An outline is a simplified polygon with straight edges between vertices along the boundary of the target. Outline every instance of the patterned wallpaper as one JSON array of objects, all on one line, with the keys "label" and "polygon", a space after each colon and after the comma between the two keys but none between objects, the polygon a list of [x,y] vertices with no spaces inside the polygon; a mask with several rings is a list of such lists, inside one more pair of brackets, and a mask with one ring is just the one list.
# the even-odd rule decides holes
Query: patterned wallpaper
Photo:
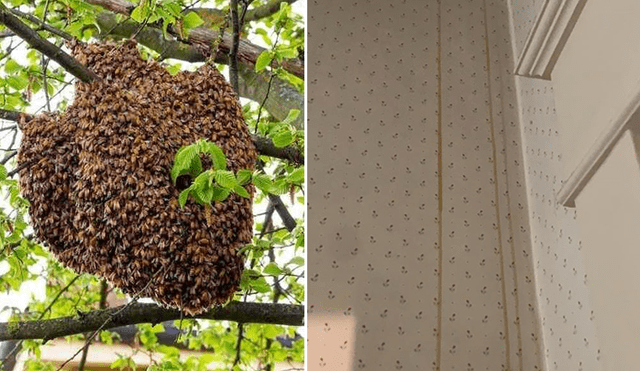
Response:
[{"label": "patterned wallpaper", "polygon": [[516,59],[519,57],[522,50],[536,19],[546,0],[510,0],[513,34],[514,39],[513,42],[516,49]]},{"label": "patterned wallpaper", "polygon": [[[595,314],[591,308],[589,296],[588,283],[577,222],[577,209],[561,207],[555,203],[555,197],[560,188],[564,171],[562,137],[562,122],[557,122],[552,81],[516,77],[521,117],[521,122],[525,157],[526,181],[530,214],[532,245],[537,283],[537,296],[540,308],[545,361],[548,370],[573,370],[580,371],[603,370],[595,330]],[[517,56],[542,5],[543,0],[511,0],[513,36],[518,47]]]},{"label": "patterned wallpaper", "polygon": [[[308,370],[544,370],[543,323],[551,319],[540,313],[535,278],[541,264],[531,247],[539,242],[530,228],[526,166],[513,70],[513,57],[507,0],[404,0],[393,2],[378,0],[309,0],[309,79],[308,140],[310,192],[308,230],[309,252],[309,291]],[[572,348],[565,337],[562,349]]]},{"label": "patterned wallpaper", "polygon": [[520,100],[525,156],[526,177],[532,234],[533,252],[538,291],[537,295],[542,316],[542,324],[545,347],[544,354],[549,370],[568,370],[585,371],[602,369],[595,332],[594,315],[590,305],[588,281],[584,264],[577,218],[577,209],[561,207],[555,203],[555,195],[559,191],[563,174],[561,129],[562,125],[556,119],[552,82],[534,79],[517,77],[518,89]]}]

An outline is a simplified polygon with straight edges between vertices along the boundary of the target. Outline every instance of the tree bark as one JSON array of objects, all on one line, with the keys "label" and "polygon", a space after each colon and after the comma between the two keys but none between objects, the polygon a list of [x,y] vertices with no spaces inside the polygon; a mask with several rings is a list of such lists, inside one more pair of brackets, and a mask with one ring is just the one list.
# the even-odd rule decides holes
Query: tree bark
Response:
[{"label": "tree bark", "polygon": [[[258,57],[265,49],[250,42],[244,39],[240,39],[238,46],[238,62],[253,67]],[[191,44],[195,44],[204,45],[208,47],[215,44],[220,38],[220,32],[204,28],[196,28],[191,30],[187,42]],[[88,0],[89,3],[100,6],[104,8],[121,14],[130,15],[131,11],[135,8],[135,5],[123,0]],[[228,63],[228,55],[233,45],[233,36],[227,32],[223,34],[217,49],[215,59],[219,63]],[[279,65],[277,61],[272,62],[271,66],[275,68],[280,66],[289,72],[301,78],[304,78],[304,63],[300,60],[295,58],[285,60]]]},{"label": "tree bark", "polygon": [[[272,82],[270,90],[268,85],[269,77],[264,73],[258,73],[252,68],[240,63],[238,66],[240,82],[238,92],[240,96],[261,103],[269,90],[269,95],[263,108],[279,121],[285,119],[291,109],[299,109],[302,113],[304,109],[304,97],[294,86],[276,77]],[[114,14],[110,12],[101,12],[96,18],[98,24],[102,30],[110,30],[110,35],[120,38],[128,38],[135,34],[136,41],[145,46],[161,54],[163,58],[177,59],[189,62],[204,62],[206,59],[196,47],[174,40],[165,39],[161,30],[147,26],[137,33],[139,25],[133,21],[118,23]],[[301,115],[291,124],[298,129],[304,129],[304,115]],[[228,57],[223,54],[214,61],[224,64],[228,63]]]},{"label": "tree bark", "polygon": [[116,327],[140,323],[150,323],[154,324],[182,318],[194,318],[232,321],[246,323],[278,324],[282,325],[299,326],[304,325],[304,306],[300,305],[240,302],[232,302],[226,305],[195,316],[184,316],[179,310],[162,308],[155,304],[141,303],[132,304],[120,312],[123,306],[89,312],[79,316],[58,318],[46,320],[0,323],[0,341],[7,340],[41,339],[46,340],[76,334],[94,331],[98,329],[106,323],[104,330]]},{"label": "tree bark", "polygon": [[42,37],[35,31],[11,14],[10,10],[0,2],[0,22],[5,25],[34,48],[58,63],[67,71],[85,83],[99,78],[94,72],[88,69],[71,56],[55,45]]},{"label": "tree bark", "polygon": [[253,142],[258,152],[259,153],[266,156],[288,160],[298,165],[304,165],[304,155],[298,148],[294,146],[290,146],[281,148],[274,145],[271,139],[264,137],[256,135],[252,135]]}]

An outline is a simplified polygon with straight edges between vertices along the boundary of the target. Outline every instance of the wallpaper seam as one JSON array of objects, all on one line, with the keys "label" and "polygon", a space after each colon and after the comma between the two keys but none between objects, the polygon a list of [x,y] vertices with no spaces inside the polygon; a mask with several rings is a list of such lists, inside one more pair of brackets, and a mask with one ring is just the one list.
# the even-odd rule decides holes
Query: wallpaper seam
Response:
[{"label": "wallpaper seam", "polygon": [[[532,281],[535,292],[536,318],[538,322],[537,326],[539,331],[537,341],[542,370],[540,371],[547,371],[550,369],[548,363],[549,359],[545,354],[546,344],[548,343],[544,329],[544,308],[543,303],[539,294],[542,279],[539,275],[538,271],[534,269],[532,272],[533,279]],[[534,218],[532,218],[530,206],[532,203],[531,192],[526,192],[527,196],[525,202],[529,238],[531,242],[531,248],[530,255],[532,263],[540,261],[539,252],[534,244],[535,238]],[[525,121],[522,103],[520,93],[515,94],[516,104],[520,125],[518,125],[519,139],[522,144],[523,158],[523,169],[530,168],[530,160],[524,151],[526,151],[526,141],[524,125]],[[520,81],[521,77],[514,75],[514,86],[519,93],[523,88]],[[529,182],[529,174],[525,171],[524,181],[526,186]]]},{"label": "wallpaper seam", "polygon": [[[506,170],[504,175],[506,192],[507,222],[509,234],[508,242],[511,254],[513,269],[511,277],[513,281],[513,285],[515,292],[514,298],[515,312],[516,313],[515,320],[517,332],[517,343],[518,349],[517,354],[519,361],[518,363],[521,371],[524,371],[524,362],[522,336],[522,327],[520,315],[520,295],[524,293],[519,292],[518,278],[519,276],[517,259],[516,258],[515,235],[513,227],[513,218],[514,216],[511,201],[512,194],[511,191],[510,172]],[[504,81],[502,78],[499,86],[501,94],[498,99],[502,114],[500,120],[502,129],[503,147],[505,152],[502,159],[505,169],[508,169],[508,163],[509,153],[507,149],[507,124],[504,117],[505,105],[503,94],[504,90]],[[508,13],[507,20],[509,22],[508,35],[511,39],[511,46],[510,51],[515,59],[515,52],[510,18],[511,0],[506,1]],[[500,75],[504,75],[505,67],[501,59],[495,61],[500,67]],[[487,12],[485,13],[485,22],[488,28]],[[531,249],[531,240],[529,240],[527,248]],[[534,326],[539,332],[539,322]],[[507,73],[509,79],[513,79],[513,75]],[[488,54],[486,59],[490,60],[490,55]],[[529,221],[527,211],[527,222]],[[487,43],[489,43],[487,34]],[[485,11],[488,12],[488,7]],[[519,120],[518,124],[522,123]]]},{"label": "wallpaper seam", "polygon": [[500,269],[502,294],[504,326],[506,365],[507,369],[510,369],[511,361],[509,331],[509,321],[505,278],[504,259],[504,248],[502,239],[501,220],[500,216],[498,180],[496,140],[493,115],[492,102],[491,75],[491,68],[488,23],[486,0],[484,0],[484,17],[485,39],[487,75],[487,87],[489,98],[488,110],[490,123],[490,127],[492,142],[493,169],[494,179],[495,208],[499,249]]},{"label": "wallpaper seam", "polygon": [[443,189],[442,142],[442,70],[442,42],[441,37],[442,33],[441,10],[441,0],[438,0],[438,12],[437,10],[438,24],[437,66],[438,72],[437,80],[438,114],[438,162],[437,166],[438,170],[438,260],[438,285],[437,328],[436,359],[435,363],[437,371],[441,371],[442,334],[442,317],[443,295],[443,200]]}]

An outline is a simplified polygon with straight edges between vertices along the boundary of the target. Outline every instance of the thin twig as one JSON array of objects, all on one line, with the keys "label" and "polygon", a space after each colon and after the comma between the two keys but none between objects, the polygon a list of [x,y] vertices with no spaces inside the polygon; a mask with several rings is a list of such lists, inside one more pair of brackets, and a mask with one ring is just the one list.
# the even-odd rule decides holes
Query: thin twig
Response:
[{"label": "thin twig", "polygon": [[17,125],[13,125],[9,126],[0,128],[0,131],[12,130],[16,130],[17,129]]},{"label": "thin twig", "polygon": [[11,13],[12,13],[22,18],[24,18],[37,25],[43,30],[47,31],[62,38],[66,40],[72,40],[73,36],[67,33],[49,25],[45,23],[44,17],[46,17],[46,8],[43,17],[43,21],[30,14],[24,13],[17,9],[13,8],[14,9],[10,9]]},{"label": "thin twig", "polygon": [[[37,320],[41,320],[57,301],[63,293],[67,291],[71,286],[81,275],[76,275],[65,287],[60,290],[50,303],[39,316]],[[8,359],[21,347],[23,340],[20,340],[14,347],[7,355],[4,359],[2,363],[7,359]]]},{"label": "thin twig", "polygon": [[47,111],[51,112],[50,101],[49,92],[48,94],[47,75],[47,70],[48,64],[50,59],[46,58],[44,54],[41,57],[42,63],[42,67],[43,85],[46,102]]},{"label": "thin twig", "polygon": [[[87,338],[85,344],[85,348],[82,353],[81,359],[78,366],[78,371],[84,371],[84,369],[91,341],[88,337],[90,334],[86,332],[85,337]],[[100,285],[100,292],[99,309],[105,309],[106,307],[107,284],[105,280],[101,280]]]},{"label": "thin twig", "polygon": [[[255,126],[254,128],[254,132],[257,133],[258,127],[260,121],[263,108],[266,103],[267,99],[268,99],[271,88],[272,82],[275,77],[275,73],[272,71],[270,71],[270,75],[265,96],[258,109],[258,113]],[[278,28],[276,32],[276,37],[274,43],[272,47],[272,52],[277,46],[279,41],[280,33],[283,28]]]},{"label": "thin twig", "polygon": [[46,0],[43,13],[42,22],[45,23],[46,23],[46,21],[48,10],[49,4],[49,0]]},{"label": "thin twig", "polygon": [[19,151],[15,150],[10,154],[6,155],[1,161],[0,159],[0,164],[5,165],[9,160],[17,155],[18,152]]},{"label": "thin twig", "polygon": [[231,85],[233,86],[235,92],[238,94],[239,90],[237,57],[238,51],[240,29],[238,9],[238,0],[230,0],[230,8],[232,23],[232,46],[230,50],[229,57],[229,72]]},{"label": "thin twig", "polygon": [[40,36],[39,34],[13,15],[9,9],[5,5],[0,2],[0,22],[5,25],[37,50],[46,55],[55,61],[67,71],[81,80],[87,82],[98,79],[97,75],[80,63],[73,57],[65,52],[54,44]]},{"label": "thin twig", "polygon": [[241,357],[241,347],[242,341],[244,338],[244,324],[242,323],[238,323],[238,336],[236,346],[236,354],[235,359],[233,364],[234,368],[240,361]]},{"label": "thin twig", "polygon": [[20,172],[22,170],[31,166],[34,161],[32,161],[24,163],[11,171],[7,173],[7,177],[10,178],[14,176]]},{"label": "thin twig", "polygon": [[166,267],[161,267],[151,278],[147,284],[137,293],[134,296],[130,302],[125,305],[120,309],[107,318],[99,328],[95,330],[92,334],[87,340],[84,346],[81,348],[73,355],[59,366],[58,371],[62,370],[66,364],[67,364],[88,347],[91,341],[102,330],[113,318],[133,304],[136,303],[142,293],[146,291],[151,284],[160,273],[165,270]]},{"label": "thin twig", "polygon": [[272,218],[275,211],[275,207],[273,203],[269,200],[263,223],[262,228],[259,235],[259,238],[262,239],[262,238],[268,230],[273,228]]}]

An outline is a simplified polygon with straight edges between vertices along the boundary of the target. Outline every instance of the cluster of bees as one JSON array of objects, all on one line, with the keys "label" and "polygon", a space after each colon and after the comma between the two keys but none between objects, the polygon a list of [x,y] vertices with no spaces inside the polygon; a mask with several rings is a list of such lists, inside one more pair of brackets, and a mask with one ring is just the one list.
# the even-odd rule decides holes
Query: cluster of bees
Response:
[{"label": "cluster of bees", "polygon": [[[204,207],[191,200],[181,209],[178,204],[179,188],[171,182],[170,171],[178,148],[204,138],[217,144],[225,153],[229,170],[252,169],[258,156],[243,118],[242,108],[232,88],[213,66],[204,66],[193,72],[182,72],[172,77],[158,62],[142,60],[134,41],[120,45],[109,43],[71,45],[74,56],[101,78],[90,83],[77,82],[74,102],[61,115],[45,113],[21,124],[23,135],[18,162],[22,194],[30,201],[30,213],[35,233],[63,264],[79,272],[100,275],[127,293],[151,297],[162,305],[181,309],[189,314],[200,313],[231,298],[238,288],[245,261],[238,249],[251,241],[253,228],[252,201],[233,194],[224,201]],[[254,187],[247,184],[247,189],[253,197]],[[211,166],[203,154],[202,159],[205,166]]]}]

